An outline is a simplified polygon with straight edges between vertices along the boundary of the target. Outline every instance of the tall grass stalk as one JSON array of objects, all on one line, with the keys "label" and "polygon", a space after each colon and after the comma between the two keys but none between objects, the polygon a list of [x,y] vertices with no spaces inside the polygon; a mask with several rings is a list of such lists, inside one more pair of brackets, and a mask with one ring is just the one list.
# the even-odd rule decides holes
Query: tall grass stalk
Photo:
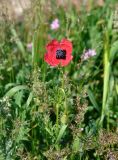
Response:
[{"label": "tall grass stalk", "polygon": [[38,38],[38,33],[36,30],[33,37],[33,41],[32,52],[32,63],[34,68],[38,66],[39,58],[39,51]]},{"label": "tall grass stalk", "polygon": [[104,71],[103,86],[103,93],[102,106],[102,110],[101,114],[100,125],[103,126],[103,122],[106,115],[108,115],[107,110],[107,100],[109,87],[109,83],[110,69],[109,53],[109,36],[107,32],[105,34],[105,38],[104,53],[103,59],[104,67]]}]

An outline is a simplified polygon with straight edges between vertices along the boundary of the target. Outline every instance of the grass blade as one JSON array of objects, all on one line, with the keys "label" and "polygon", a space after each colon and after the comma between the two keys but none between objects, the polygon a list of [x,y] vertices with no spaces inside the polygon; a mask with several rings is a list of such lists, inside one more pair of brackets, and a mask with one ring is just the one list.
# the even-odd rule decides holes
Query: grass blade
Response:
[{"label": "grass blade", "polygon": [[17,92],[21,90],[26,90],[30,89],[26,86],[24,85],[21,85],[14,87],[8,91],[5,95],[5,97],[11,97]]},{"label": "grass blade", "polygon": [[61,128],[57,138],[56,143],[58,143],[61,139],[62,138],[65,131],[67,127],[68,126],[64,124]]},{"label": "grass blade", "polygon": [[94,95],[90,89],[88,89],[87,92],[90,100],[96,110],[99,111],[100,110],[95,98]]}]

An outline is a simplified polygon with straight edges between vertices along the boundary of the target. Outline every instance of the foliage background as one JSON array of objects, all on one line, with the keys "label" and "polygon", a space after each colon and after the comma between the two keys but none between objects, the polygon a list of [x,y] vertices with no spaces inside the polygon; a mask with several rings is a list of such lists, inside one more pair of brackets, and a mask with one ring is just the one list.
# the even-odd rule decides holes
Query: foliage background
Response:
[{"label": "foliage background", "polygon": [[[112,1],[106,0],[103,5],[98,5],[90,1],[85,7],[84,4],[79,5],[75,5],[70,1],[64,1],[64,3],[57,5],[58,1],[42,1],[36,0],[31,2],[31,7],[23,12],[25,13],[19,18],[9,17],[7,11],[3,8],[0,20],[0,107],[0,159],[3,160],[41,160],[45,159],[54,160],[58,159],[63,160],[69,159],[72,160],[83,160],[118,159],[118,52],[118,36],[117,31],[114,27],[114,16],[114,11],[117,10],[116,0]],[[74,59],[67,67],[61,68],[53,68],[44,62],[45,45],[53,39],[60,40],[65,37],[73,42],[73,53]],[[85,61],[81,60],[82,53],[89,48],[96,50],[97,55]],[[51,30],[50,25],[55,18],[59,18],[60,26],[58,30]],[[27,48],[27,43],[33,43],[32,51]]]}]

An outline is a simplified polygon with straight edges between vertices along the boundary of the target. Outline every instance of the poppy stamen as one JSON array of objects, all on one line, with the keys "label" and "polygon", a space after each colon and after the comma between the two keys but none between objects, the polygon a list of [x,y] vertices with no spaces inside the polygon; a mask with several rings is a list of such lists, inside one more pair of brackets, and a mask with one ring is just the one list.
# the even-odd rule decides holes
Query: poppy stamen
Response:
[{"label": "poppy stamen", "polygon": [[62,50],[60,49],[56,51],[56,59],[66,59],[66,50]]}]

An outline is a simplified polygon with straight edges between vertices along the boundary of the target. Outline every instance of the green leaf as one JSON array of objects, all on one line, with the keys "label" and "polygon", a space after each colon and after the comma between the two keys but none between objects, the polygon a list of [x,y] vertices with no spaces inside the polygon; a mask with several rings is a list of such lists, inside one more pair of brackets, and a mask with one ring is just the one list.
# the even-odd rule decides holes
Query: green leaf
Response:
[{"label": "green leaf", "polygon": [[57,143],[60,141],[63,136],[65,131],[67,127],[68,126],[64,124],[64,126],[63,124],[58,135],[56,142]]},{"label": "green leaf", "polygon": [[118,95],[118,85],[116,83],[116,91]]},{"label": "green leaf", "polygon": [[17,92],[21,90],[28,90],[30,89],[26,86],[24,85],[21,85],[17,86],[9,90],[5,95],[5,97],[11,97]]},{"label": "green leaf", "polygon": [[30,93],[26,103],[27,107],[29,106],[31,102],[33,97],[33,93],[31,91]]},{"label": "green leaf", "polygon": [[13,83],[8,83],[7,85],[6,83],[5,90],[7,90],[12,87],[13,87],[17,84]]},{"label": "green leaf", "polygon": [[16,93],[14,97],[15,97],[15,102],[20,108],[21,106],[21,105],[23,97],[23,93],[24,92],[20,91]]},{"label": "green leaf", "polygon": [[17,41],[15,41],[18,48],[21,52],[22,53],[22,57],[25,59],[26,58],[26,54],[25,49],[22,42],[19,38],[17,33],[14,27],[12,25],[11,30],[11,32],[14,37],[16,40]]},{"label": "green leaf", "polygon": [[110,50],[110,60],[112,63],[115,56],[115,54],[118,54],[118,41],[115,41],[112,45],[111,49]]},{"label": "green leaf", "polygon": [[[80,147],[80,138],[78,137],[76,137],[73,142],[72,149],[74,152],[78,152],[76,151],[83,149],[81,148]],[[79,150],[79,148],[80,148],[80,149]]]},{"label": "green leaf", "polygon": [[113,24],[113,12],[112,12],[109,18],[107,27],[110,34],[112,32]]},{"label": "green leaf", "polygon": [[87,93],[91,102],[96,110],[99,111],[100,110],[95,98],[93,92],[89,89],[88,88]]}]

